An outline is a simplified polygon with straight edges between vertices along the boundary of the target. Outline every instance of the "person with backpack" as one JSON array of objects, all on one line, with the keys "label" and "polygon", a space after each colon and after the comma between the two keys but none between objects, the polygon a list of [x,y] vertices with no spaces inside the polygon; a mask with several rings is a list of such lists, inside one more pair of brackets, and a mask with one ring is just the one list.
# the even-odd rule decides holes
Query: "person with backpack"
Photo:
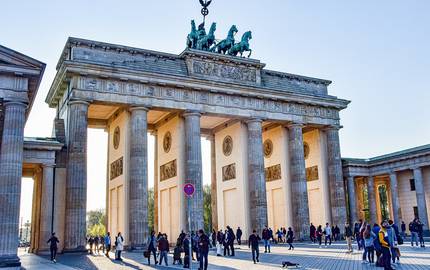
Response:
[{"label": "person with backpack", "polygon": [[394,270],[391,266],[391,256],[390,247],[387,230],[389,226],[388,221],[384,220],[381,225],[381,228],[378,234],[378,239],[381,247],[382,259],[380,264],[384,267],[384,270]]},{"label": "person with backpack", "polygon": [[228,235],[227,237],[229,248],[231,252],[231,255],[232,257],[235,256],[234,243],[235,237],[235,233],[234,235],[233,229],[228,226],[227,227],[228,231]]},{"label": "person with backpack", "polygon": [[258,261],[259,263],[259,241],[261,241],[261,239],[257,233],[256,230],[253,230],[253,234],[250,235],[248,242],[248,247],[251,248],[253,261],[255,265]]},{"label": "person with backpack", "polygon": [[347,243],[348,248],[348,252],[351,253],[353,252],[352,242],[352,238],[353,234],[352,229],[348,221],[347,223],[346,221],[345,226],[345,236]]},{"label": "person with backpack", "polygon": [[376,255],[376,266],[381,266],[379,265],[380,259],[380,258],[382,254],[381,246],[379,240],[379,236],[380,226],[376,223],[375,223],[372,228],[372,232],[375,234],[376,238],[375,238],[373,243]]},{"label": "person with backpack", "polygon": [[323,226],[319,225],[316,231],[316,236],[319,244],[319,248],[321,248],[322,243],[322,239],[323,233],[322,227]]},{"label": "person with backpack", "polygon": [[156,250],[157,244],[157,239],[153,230],[148,238],[147,243],[147,250],[149,253],[147,259],[148,257],[148,265],[150,265],[150,261],[151,253],[153,254],[155,266],[158,263],[157,258]]},{"label": "person with backpack", "polygon": [[376,236],[374,232],[373,232],[370,225],[367,225],[365,230],[363,234],[364,244],[363,262],[366,262],[366,258],[368,263],[374,263],[374,250],[375,252],[374,243]]},{"label": "person with backpack", "polygon": [[292,244],[294,240],[294,232],[293,232],[291,227],[289,227],[288,230],[286,238],[287,238],[287,242],[289,245],[289,250],[294,250],[294,246]]}]

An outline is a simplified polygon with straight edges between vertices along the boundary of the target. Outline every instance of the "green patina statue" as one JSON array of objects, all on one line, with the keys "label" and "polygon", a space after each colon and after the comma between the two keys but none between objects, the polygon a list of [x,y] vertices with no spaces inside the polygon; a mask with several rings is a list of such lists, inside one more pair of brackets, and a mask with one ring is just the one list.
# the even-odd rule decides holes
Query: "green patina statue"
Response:
[{"label": "green patina statue", "polygon": [[[216,23],[212,23],[211,27],[208,34],[203,36],[199,34],[199,38],[197,42],[197,49],[200,50],[209,51],[210,47],[215,43],[215,36],[214,34],[216,30]],[[204,28],[203,26],[203,30],[204,32]]]},{"label": "green patina statue", "polygon": [[248,59],[251,56],[252,52],[249,45],[249,40],[252,39],[252,35],[251,31],[248,31],[244,33],[240,42],[235,44],[228,50],[228,54],[236,57],[239,52],[242,58],[245,51],[249,51]]},{"label": "green patina statue", "polygon": [[198,35],[198,33],[196,27],[195,22],[193,19],[191,22],[191,32],[188,34],[187,39],[187,43],[186,41],[187,48],[195,49],[197,45]]},{"label": "green patina statue", "polygon": [[214,46],[210,49],[210,51],[219,53],[224,54],[234,45],[235,41],[234,37],[238,30],[235,24],[229,30],[227,38],[219,42]]}]

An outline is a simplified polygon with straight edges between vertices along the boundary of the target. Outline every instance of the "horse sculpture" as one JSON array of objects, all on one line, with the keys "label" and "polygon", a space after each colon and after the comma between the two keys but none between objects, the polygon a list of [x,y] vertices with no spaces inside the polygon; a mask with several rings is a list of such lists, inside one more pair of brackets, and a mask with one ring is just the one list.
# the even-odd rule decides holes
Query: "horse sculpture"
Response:
[{"label": "horse sculpture", "polygon": [[191,23],[191,32],[188,34],[186,43],[187,47],[187,48],[196,49],[197,45],[198,37],[198,32],[196,28],[196,25],[194,20],[192,20]]},{"label": "horse sculpture", "polygon": [[228,50],[228,54],[236,57],[239,52],[242,58],[245,51],[249,51],[248,59],[251,56],[252,52],[249,45],[249,40],[252,39],[252,35],[251,31],[248,31],[244,33],[240,42],[235,44]]},{"label": "horse sculpture", "polygon": [[197,49],[199,50],[203,50],[208,51],[210,47],[214,44],[215,40],[215,36],[214,34],[216,30],[216,23],[212,23],[211,27],[208,34],[200,38],[199,39],[197,42]]},{"label": "horse sculpture", "polygon": [[211,49],[212,52],[216,51],[218,53],[224,54],[233,46],[235,41],[234,37],[238,30],[235,24],[229,30],[227,38],[223,40],[218,43],[213,47]]}]

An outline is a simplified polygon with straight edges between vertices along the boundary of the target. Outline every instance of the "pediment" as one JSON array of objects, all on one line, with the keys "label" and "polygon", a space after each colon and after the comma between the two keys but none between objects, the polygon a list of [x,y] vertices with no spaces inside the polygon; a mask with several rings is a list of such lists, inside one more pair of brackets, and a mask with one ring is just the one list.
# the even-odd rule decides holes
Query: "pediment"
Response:
[{"label": "pediment", "polygon": [[28,56],[25,55],[8,48],[0,45],[0,64],[1,66],[5,66],[18,67],[28,69],[33,69],[40,70],[44,68],[45,64]]}]

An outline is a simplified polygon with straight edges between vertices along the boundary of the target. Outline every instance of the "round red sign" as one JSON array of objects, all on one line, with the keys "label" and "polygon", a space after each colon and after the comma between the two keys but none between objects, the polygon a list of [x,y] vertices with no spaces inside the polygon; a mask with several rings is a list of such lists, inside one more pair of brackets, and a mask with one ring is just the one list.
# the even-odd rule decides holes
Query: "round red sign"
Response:
[{"label": "round red sign", "polygon": [[184,193],[188,196],[192,196],[194,194],[195,190],[195,189],[194,185],[193,185],[189,183],[188,183],[184,185]]}]

